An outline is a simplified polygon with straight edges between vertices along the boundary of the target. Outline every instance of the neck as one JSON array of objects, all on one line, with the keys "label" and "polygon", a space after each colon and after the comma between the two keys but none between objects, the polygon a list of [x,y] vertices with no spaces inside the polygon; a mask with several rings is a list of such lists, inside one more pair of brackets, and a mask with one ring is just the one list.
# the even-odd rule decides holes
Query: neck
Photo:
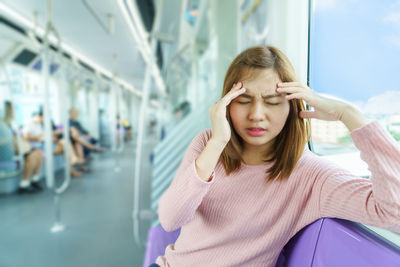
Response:
[{"label": "neck", "polygon": [[271,157],[271,155],[267,155],[266,157],[266,150],[260,150],[262,149],[254,150],[246,149],[241,155],[243,160],[245,164],[250,165],[257,165],[265,163],[265,161],[270,159]]},{"label": "neck", "polygon": [[[242,154],[242,157],[246,164],[250,164],[252,165],[256,164],[260,164],[267,160],[271,159],[273,155],[272,151],[274,142],[274,140],[272,140],[267,143],[263,145],[253,145],[245,144]],[[247,162],[252,162],[250,163]]]}]

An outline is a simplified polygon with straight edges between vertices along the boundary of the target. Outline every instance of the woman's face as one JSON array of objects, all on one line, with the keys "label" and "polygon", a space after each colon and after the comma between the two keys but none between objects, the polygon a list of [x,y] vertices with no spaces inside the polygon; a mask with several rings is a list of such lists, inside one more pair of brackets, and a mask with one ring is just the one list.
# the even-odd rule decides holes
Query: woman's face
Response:
[{"label": "woman's face", "polygon": [[281,131],[284,126],[289,113],[290,108],[289,101],[285,99],[285,95],[280,95],[276,93],[277,83],[282,82],[276,72],[271,69],[266,69],[261,71],[251,79],[242,81],[247,91],[232,101],[230,107],[230,114],[234,128],[238,134],[244,141],[244,151],[251,151],[268,149],[273,143],[275,138]]}]

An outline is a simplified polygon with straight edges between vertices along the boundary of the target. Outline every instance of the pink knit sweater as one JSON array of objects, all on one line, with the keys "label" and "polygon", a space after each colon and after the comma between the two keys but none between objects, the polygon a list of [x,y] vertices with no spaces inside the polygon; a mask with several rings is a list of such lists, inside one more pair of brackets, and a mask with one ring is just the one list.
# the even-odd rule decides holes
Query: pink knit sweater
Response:
[{"label": "pink knit sweater", "polygon": [[159,217],[162,227],[167,231],[172,231],[181,227],[181,232],[175,244],[171,244],[166,248],[165,255],[158,257],[156,263],[161,266],[180,267],[205,266],[209,267],[218,266],[274,266],[281,250],[291,237],[304,227],[322,217],[342,218],[400,232],[400,148],[394,139],[375,121],[352,132],[351,136],[356,146],[361,151],[361,158],[368,164],[372,179],[365,179],[352,175],[347,171],[305,149],[303,154],[288,180],[269,183],[265,182],[265,170],[271,164],[255,165],[242,165],[239,171],[227,177],[222,165],[219,161],[210,182],[203,181],[196,173],[195,161],[211,136],[211,130],[203,131],[194,138],[185,155],[173,181],[160,200],[159,207]]}]

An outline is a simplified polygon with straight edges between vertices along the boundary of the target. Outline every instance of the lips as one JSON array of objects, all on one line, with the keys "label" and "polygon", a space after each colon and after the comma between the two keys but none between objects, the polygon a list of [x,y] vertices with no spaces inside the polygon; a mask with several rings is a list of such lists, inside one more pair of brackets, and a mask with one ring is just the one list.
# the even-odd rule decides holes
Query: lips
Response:
[{"label": "lips", "polygon": [[265,131],[265,129],[261,127],[249,127],[251,128],[247,128],[247,130],[256,131]]},{"label": "lips", "polygon": [[250,128],[246,128],[247,132],[252,136],[259,136],[263,135],[266,131],[267,130],[261,127],[248,127]]}]

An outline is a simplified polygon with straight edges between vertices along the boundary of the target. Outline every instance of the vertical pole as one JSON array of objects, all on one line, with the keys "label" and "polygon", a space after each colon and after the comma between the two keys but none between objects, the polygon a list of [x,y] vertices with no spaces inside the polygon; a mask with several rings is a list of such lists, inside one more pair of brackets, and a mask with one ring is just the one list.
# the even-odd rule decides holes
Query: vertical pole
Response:
[{"label": "vertical pole", "polygon": [[[63,126],[64,146],[64,163],[65,161],[64,172],[65,178],[69,180],[70,178],[70,159],[69,157],[70,151],[69,141],[70,143],[69,124],[69,118],[68,111],[70,107],[70,100],[68,94],[68,88],[69,86],[67,78],[67,72],[66,74],[67,68],[62,69],[61,78],[61,87],[59,88],[62,101],[59,101],[59,105],[61,120]],[[62,63],[60,57],[60,66]]]},{"label": "vertical pole", "polygon": [[50,96],[49,89],[49,64],[48,45],[48,41],[46,36],[45,41],[42,50],[42,68],[44,95],[43,116],[44,120],[45,136],[45,156],[46,178],[47,186],[52,189],[54,188],[54,181],[53,164],[52,141],[52,134],[50,114],[49,100]]},{"label": "vertical pole", "polygon": [[[155,54],[157,41],[156,37],[151,40],[149,60],[147,62],[145,77],[144,81],[142,99],[140,108],[138,128],[138,134],[136,151],[135,166],[134,193],[133,222],[134,220],[133,229],[134,233],[135,241],[138,245],[142,245],[140,238],[140,232],[141,218],[140,214],[141,210],[141,202],[140,197],[141,181],[142,153],[144,140],[145,122],[147,110],[147,106],[149,105],[149,94],[151,83],[152,69],[157,67],[155,59]],[[159,28],[161,12],[163,5],[164,0],[159,0],[154,25],[154,32],[157,32]]]},{"label": "vertical pole", "polygon": [[119,98],[119,106],[120,124],[120,152],[122,152],[124,148],[124,130],[123,123],[124,113],[123,115],[124,108],[124,104],[123,89],[121,88],[120,87],[118,96]]},{"label": "vertical pole", "polygon": [[110,114],[109,118],[110,124],[110,129],[111,147],[113,152],[117,151],[116,150],[116,89],[114,83],[112,83],[110,89]]},{"label": "vertical pole", "polygon": [[[137,144],[136,148],[135,169],[135,175],[134,188],[138,188],[140,191],[141,185],[140,177],[141,171],[142,163],[141,165],[143,145],[144,140],[143,139],[145,128],[145,123],[149,92],[151,80],[151,73],[152,63],[150,60],[146,68],[145,78],[144,82],[142,99],[139,113],[138,132]],[[134,194],[134,215],[133,213],[134,218],[138,223],[134,225],[134,229],[137,233],[135,235],[137,244],[140,244],[139,232],[140,222],[140,194]]]},{"label": "vertical pole", "polygon": [[[233,0],[220,0],[218,1],[210,1],[211,13],[212,20],[215,28],[215,32],[213,37],[217,37],[217,51],[218,59],[216,69],[217,88],[222,88],[222,85],[226,71],[230,64],[231,58],[233,58],[237,55],[238,47],[237,38],[238,40],[238,28],[237,23],[239,19],[240,21],[239,11],[237,7],[239,0],[231,1]],[[227,6],[234,6],[235,8],[229,12],[224,12]],[[222,12],[225,16],[221,16]]]},{"label": "vertical pole", "polygon": [[[115,106],[116,113],[114,117],[115,118],[115,122],[113,126],[115,131],[116,131],[115,138],[115,144],[116,142],[115,150],[116,154],[115,155],[115,163],[114,172],[119,173],[121,169],[120,166],[121,141],[121,126],[122,128],[121,121],[121,116],[120,109],[121,102],[120,104],[121,99],[120,95],[121,91],[121,89],[118,85],[115,89],[115,96],[116,108]],[[117,115],[119,119],[119,128],[117,128]]]}]

